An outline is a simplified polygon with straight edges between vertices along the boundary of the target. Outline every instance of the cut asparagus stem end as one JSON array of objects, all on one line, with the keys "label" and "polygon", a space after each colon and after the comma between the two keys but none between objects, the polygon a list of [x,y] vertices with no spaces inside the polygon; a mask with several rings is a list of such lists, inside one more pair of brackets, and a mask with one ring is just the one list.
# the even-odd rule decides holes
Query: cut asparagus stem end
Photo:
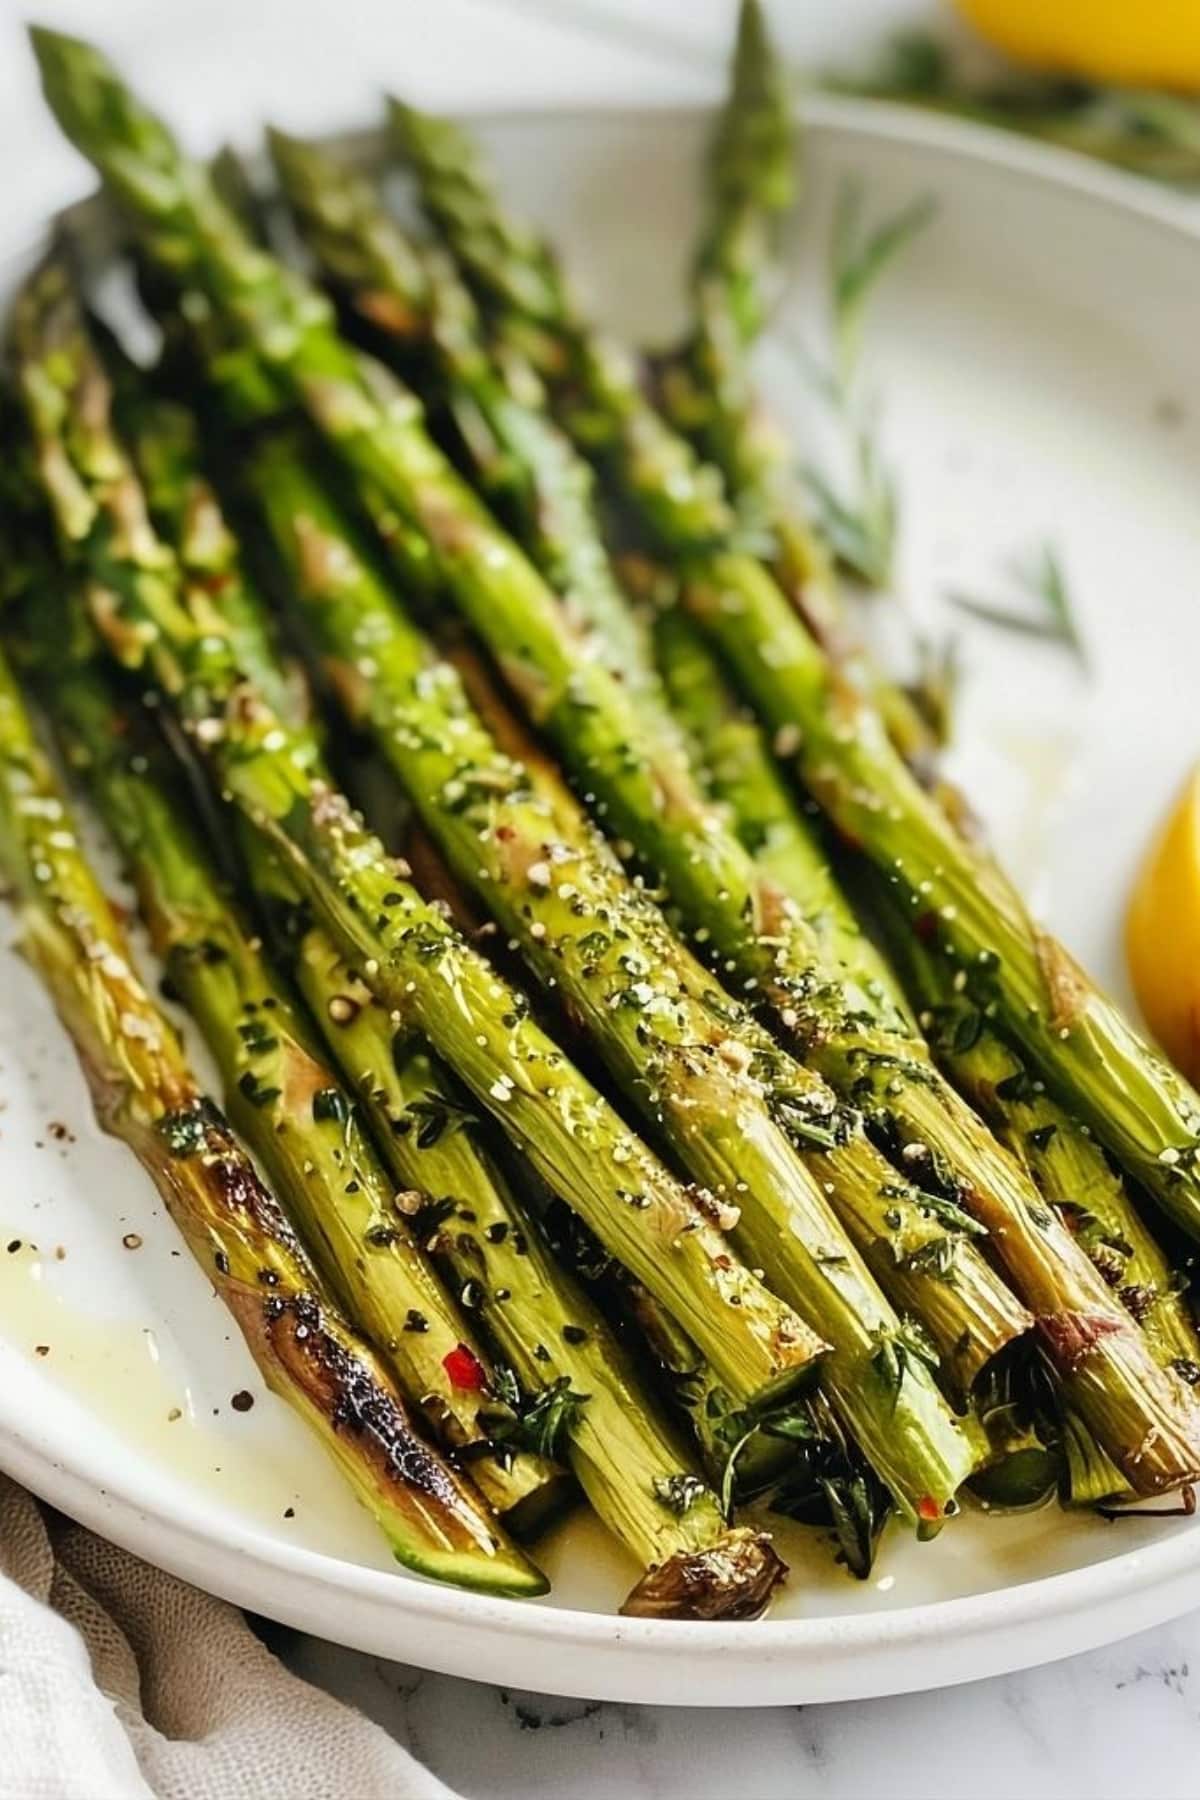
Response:
[{"label": "cut asparagus stem end", "polygon": [[623,1615],[637,1618],[739,1621],[760,1618],[787,1573],[767,1535],[745,1528],[730,1530],[719,1542],[702,1551],[682,1551],[650,1571],[637,1584],[620,1608]]}]

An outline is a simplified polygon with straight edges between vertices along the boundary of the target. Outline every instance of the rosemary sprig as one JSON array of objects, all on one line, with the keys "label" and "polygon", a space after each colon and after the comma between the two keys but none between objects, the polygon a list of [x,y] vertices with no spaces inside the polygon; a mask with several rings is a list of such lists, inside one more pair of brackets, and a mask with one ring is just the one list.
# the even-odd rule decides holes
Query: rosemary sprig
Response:
[{"label": "rosemary sprig", "polygon": [[846,483],[837,483],[811,463],[802,469],[816,525],[845,570],[871,588],[884,588],[890,580],[897,532],[898,502],[896,482],[878,447],[875,413],[860,391],[861,354],[868,307],[886,271],[933,217],[936,209],[932,196],[923,195],[874,223],[865,222],[863,185],[856,179],[843,183],[835,203],[828,252],[832,356],[830,368],[802,350],[801,357],[816,390],[831,407],[843,438]]},{"label": "rosemary sprig", "polygon": [[884,588],[890,580],[897,532],[898,500],[894,476],[880,458],[869,428],[847,418],[853,479],[851,495],[839,494],[825,475],[813,464],[803,465],[802,474],[812,507],[814,523],[843,568],[871,588]]},{"label": "rosemary sprig", "polygon": [[1009,572],[1012,580],[1041,610],[1031,612],[957,590],[947,592],[947,601],[959,611],[997,628],[1061,645],[1073,656],[1081,669],[1087,673],[1089,666],[1088,654],[1078,626],[1067,580],[1061,560],[1052,545],[1046,541],[1028,561],[1012,563]]},{"label": "rosemary sprig", "polygon": [[842,184],[835,203],[830,246],[831,299],[838,379],[843,393],[849,393],[860,363],[865,313],[884,273],[911,242],[931,222],[937,207],[931,195],[923,194],[870,227],[864,223],[864,189],[861,181],[853,177]]}]

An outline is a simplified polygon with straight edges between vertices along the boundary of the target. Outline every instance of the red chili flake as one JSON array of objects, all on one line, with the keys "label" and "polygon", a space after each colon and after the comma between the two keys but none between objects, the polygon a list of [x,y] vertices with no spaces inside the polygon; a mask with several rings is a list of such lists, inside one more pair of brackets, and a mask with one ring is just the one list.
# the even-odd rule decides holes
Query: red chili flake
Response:
[{"label": "red chili flake", "polygon": [[472,1391],[482,1391],[485,1386],[485,1372],[479,1360],[468,1346],[460,1343],[443,1358],[443,1367],[455,1388]]},{"label": "red chili flake", "polygon": [[500,841],[506,843],[512,841],[516,834],[515,829],[511,826],[505,824],[501,824],[495,828],[495,837]]},{"label": "red chili flake", "polygon": [[927,909],[915,919],[913,926],[914,933],[920,941],[928,943],[936,937],[938,927],[938,918],[936,912]]},{"label": "red chili flake", "polygon": [[936,1500],[931,1496],[927,1495],[921,1497],[917,1504],[918,1516],[923,1520],[929,1522],[937,1521],[941,1516],[941,1510]]}]

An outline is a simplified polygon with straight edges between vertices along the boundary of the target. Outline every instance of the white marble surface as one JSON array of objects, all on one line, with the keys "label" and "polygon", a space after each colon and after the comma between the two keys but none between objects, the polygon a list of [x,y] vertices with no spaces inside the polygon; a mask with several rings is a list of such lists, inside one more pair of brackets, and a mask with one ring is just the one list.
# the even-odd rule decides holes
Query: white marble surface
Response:
[{"label": "white marble surface", "polygon": [[[564,1701],[477,1686],[272,1630],[272,1639],[297,1671],[364,1709],[469,1800],[727,1800],[807,1800],[950,1800],[966,1791],[975,1800],[1108,1800],[1195,1800],[1200,1794],[1200,1614],[1067,1663],[936,1693],[817,1708],[698,1712]],[[0,0],[0,244],[82,189],[86,178],[42,113],[19,27],[28,13],[101,35],[200,143],[245,132],[245,121],[268,114],[297,127],[351,120],[369,110],[380,82],[393,77],[431,104],[668,99],[715,93],[733,0],[338,0],[109,0],[102,10],[91,0]],[[847,61],[891,24],[930,10],[924,0],[774,0],[777,25],[798,57]],[[624,48],[608,25],[624,17],[636,34]]]},{"label": "white marble surface", "polygon": [[1017,1675],[931,1693],[817,1707],[699,1711],[566,1701],[484,1687],[295,1638],[279,1642],[291,1667],[366,1711],[468,1800],[748,1800],[995,1800],[1195,1800],[1200,1793],[1200,1613],[1098,1652]]}]

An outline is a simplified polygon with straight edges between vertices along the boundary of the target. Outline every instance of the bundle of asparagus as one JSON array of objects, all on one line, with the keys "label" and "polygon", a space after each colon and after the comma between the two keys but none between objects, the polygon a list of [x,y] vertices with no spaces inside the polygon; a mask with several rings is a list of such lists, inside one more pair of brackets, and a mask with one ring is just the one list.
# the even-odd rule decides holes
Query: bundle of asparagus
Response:
[{"label": "bundle of asparagus", "polygon": [[[466,1506],[531,1535],[565,1496],[564,1464],[643,1570],[626,1607],[656,1617],[747,1617],[762,1611],[783,1571],[765,1533],[730,1514],[740,1480],[799,1517],[824,1519],[861,1574],[889,1501],[930,1536],[968,1481],[1010,1498],[1034,1464],[1074,1500],[1163,1493],[1200,1475],[1200,1345],[1178,1273],[1137,1209],[1142,1189],[1200,1236],[1199,1103],[1027,917],[1004,878],[909,769],[930,747],[905,699],[852,641],[830,564],[759,421],[746,351],[762,326],[769,247],[793,183],[792,123],[757,5],[748,0],[710,164],[711,207],[694,269],[695,326],[650,395],[635,361],[584,318],[549,247],[507,218],[462,131],[394,104],[390,122],[436,236],[418,242],[370,184],[314,146],[273,134],[274,165],[317,281],[279,261],[89,46],[39,29],[33,36],[50,104],[132,226],[151,304],[227,470],[251,546],[318,686],[405,792],[451,886],[509,947],[489,961],[348,806],[327,763],[323,710],[295,669],[206,475],[197,421],[118,360],[118,405],[69,276],[53,261],[23,291],[8,342],[36,458],[8,486],[37,487],[54,524],[54,560],[12,611],[10,639],[132,872],[152,938],[216,1057],[233,1119],[278,1192],[270,1216],[336,1295],[423,1423],[406,1427]],[[869,923],[885,922],[888,960],[832,864],[837,836],[874,868]],[[489,654],[506,692],[448,660],[447,602]],[[238,873],[213,869],[191,809],[232,817]],[[597,503],[605,483],[637,525],[639,558],[620,560]],[[699,1439],[686,1451],[649,1387],[651,1353]],[[520,1586],[503,1528],[492,1525],[497,1588]]]},{"label": "bundle of asparagus", "polygon": [[[829,967],[811,924],[703,802],[677,740],[601,663],[583,658],[568,614],[493,524],[474,514],[468,555],[433,536],[431,548],[444,582],[594,802],[605,825],[620,832],[665,879],[688,927],[720,956],[720,968],[763,1004],[773,1029],[827,1077],[844,1100],[861,1105],[883,1142],[922,1157],[934,1179],[987,1230],[1093,1431],[1114,1449],[1149,1394],[1152,1410],[1180,1415],[1180,1398],[1152,1368],[1140,1342],[1077,1246],[1052,1218],[1047,1230],[1028,1217],[1036,1193],[939,1076],[923,1044],[876,983],[861,989],[845,967]],[[565,367],[582,389],[591,428],[608,413],[608,450],[650,523],[671,511],[675,488],[656,471],[665,451],[675,472],[687,466],[688,449],[651,410],[634,381],[576,318],[558,281],[535,317],[547,373]],[[357,279],[381,318],[390,298],[410,337],[422,303],[419,288],[397,286],[416,259],[393,252],[395,233],[358,187],[341,182],[322,195],[328,165],[290,144],[279,157],[287,190],[335,282]],[[448,127],[423,121],[408,108],[401,115],[405,143],[417,164],[425,200],[472,272],[481,261],[478,237],[505,238],[504,279],[490,299],[508,309],[521,256],[531,277],[554,267],[550,255],[501,222],[465,146]],[[427,292],[427,334],[448,385],[488,423],[533,498],[528,546],[536,557],[544,546],[546,464],[528,456],[518,419],[531,409],[510,384],[499,400],[464,302],[451,308],[452,329],[441,329],[437,290]],[[367,470],[355,446],[336,436],[338,451],[419,524],[435,484],[443,511],[465,516],[469,498],[427,460],[421,485],[413,484],[410,456]],[[1078,1355],[1076,1318],[1088,1320],[1086,1356]],[[503,557],[503,580],[482,565],[481,546],[489,547],[493,571]],[[1114,1433],[1111,1407],[1118,1393],[1126,1420]],[[692,520],[697,492],[713,493],[707,478],[681,509]],[[587,507],[579,507],[574,529],[588,533]],[[604,561],[592,526],[591,561]],[[560,335],[547,350],[552,316]]]},{"label": "bundle of asparagus", "polygon": [[[14,323],[16,361],[43,471],[55,465],[72,478],[45,481],[70,571],[101,634],[125,656],[154,632],[155,668],[190,737],[240,804],[249,830],[273,844],[278,817],[287,867],[386,1004],[384,1039],[438,1017],[434,1041],[455,1043],[454,1067],[516,1136],[549,1181],[578,1205],[589,1188],[602,1203],[584,1214],[649,1287],[685,1318],[681,1295],[694,1294],[699,1332],[739,1409],[784,1394],[821,1346],[726,1250],[714,1227],[528,1018],[528,1010],[407,886],[399,868],[368,837],[315,765],[311,734],[275,721],[264,696],[241,671],[213,603],[211,586],[180,581],[178,565],[149,523],[133,471],[109,426],[108,389],[61,271],[51,264],[27,288]],[[639,1441],[644,1469],[622,1473],[647,1491],[620,1497],[619,1514],[653,1570],[630,1607],[730,1615],[761,1609],[780,1571],[776,1558],[758,1533],[727,1531],[718,1508],[645,1411],[640,1420],[619,1358],[601,1337],[583,1363],[623,1419],[622,1438]],[[580,1362],[572,1350],[590,1341],[589,1312],[566,1285],[543,1278],[542,1335],[560,1341],[541,1358],[523,1337],[530,1360],[551,1365],[557,1414],[567,1418],[591,1399],[571,1387]],[[149,810],[142,769],[123,795],[136,819],[105,805],[127,851],[135,852]],[[437,1115],[436,1085],[418,1101],[409,1076],[408,1098],[387,1133],[414,1125],[419,1149],[434,1142],[423,1114]],[[452,1384],[487,1391],[487,1370],[465,1342],[449,1358]],[[349,974],[326,965],[325,981],[343,978],[346,990],[327,996],[326,1017],[341,1028],[360,1010]],[[182,886],[211,929],[221,906],[193,863]],[[152,919],[162,909],[168,876],[152,853],[142,864]],[[388,1246],[404,1226],[404,1205],[389,1207],[379,1223]],[[277,1098],[252,1069],[251,1106]],[[307,795],[308,823],[287,806],[287,789]],[[492,1035],[473,1030],[472,999],[487,1012]],[[318,1235],[330,1235],[327,1203],[309,1215]],[[271,1053],[271,1030],[254,1033],[251,1054]],[[372,1078],[372,1099],[386,1106],[386,1072]],[[370,934],[381,954],[363,956],[359,927]],[[448,1018],[442,1001],[448,980],[459,1002]],[[515,1226],[513,1253],[528,1258],[531,1249]],[[488,1202],[493,1230],[501,1202],[493,1182]],[[729,1310],[732,1330],[713,1331],[720,1309]],[[303,846],[332,854],[328,873]],[[243,936],[237,943],[242,964],[256,952]],[[103,733],[88,738],[95,766]],[[604,1474],[606,1463],[593,1446],[589,1461]],[[236,928],[226,916],[221,922],[226,946]],[[512,1442],[502,1417],[497,1442]],[[366,904],[354,892],[375,886]],[[168,898],[177,917],[179,890]]]},{"label": "bundle of asparagus", "polygon": [[424,1439],[390,1373],[326,1295],[289,1220],[196,1082],[174,1033],[136,975],[120,925],[83,857],[58,781],[35,739],[8,663],[0,659],[0,857],[16,898],[23,949],[48,989],[78,1052],[101,1124],[127,1142],[156,1184],[181,1231],[233,1314],[268,1384],[316,1429],[403,1563],[438,1578],[502,1593],[531,1594],[545,1591],[546,1582],[500,1529],[477,1493]]}]

